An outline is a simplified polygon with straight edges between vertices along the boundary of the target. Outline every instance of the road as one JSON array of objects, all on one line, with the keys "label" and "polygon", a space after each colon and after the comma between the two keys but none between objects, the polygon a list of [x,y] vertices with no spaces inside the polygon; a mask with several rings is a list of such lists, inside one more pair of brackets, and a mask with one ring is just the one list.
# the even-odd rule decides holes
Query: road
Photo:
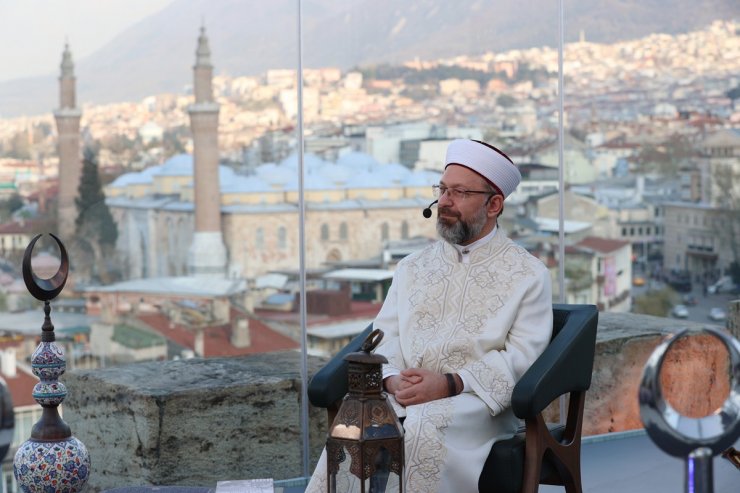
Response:
[{"label": "road", "polygon": [[[725,326],[725,321],[712,321],[708,317],[710,309],[716,307],[722,308],[727,314],[728,310],[728,304],[731,300],[739,298],[735,295],[731,295],[726,293],[703,295],[701,285],[697,288],[695,285],[692,295],[696,302],[696,305],[687,305],[689,315],[687,319],[695,322],[715,324]],[[632,296],[635,297],[641,296],[650,290],[659,290],[664,288],[665,284],[659,281],[648,279],[645,286],[632,286]],[[680,301],[686,293],[677,293]],[[671,316],[669,313],[665,316]]]}]

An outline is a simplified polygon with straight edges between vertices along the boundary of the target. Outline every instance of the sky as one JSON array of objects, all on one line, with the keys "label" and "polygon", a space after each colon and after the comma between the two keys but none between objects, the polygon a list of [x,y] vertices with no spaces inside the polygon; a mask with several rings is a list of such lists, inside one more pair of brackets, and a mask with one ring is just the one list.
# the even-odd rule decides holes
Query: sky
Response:
[{"label": "sky", "polygon": [[161,10],[174,0],[0,0],[0,81],[30,76],[45,75],[57,72],[65,42],[69,41],[75,60],[81,59],[99,49],[125,29],[148,16]]}]

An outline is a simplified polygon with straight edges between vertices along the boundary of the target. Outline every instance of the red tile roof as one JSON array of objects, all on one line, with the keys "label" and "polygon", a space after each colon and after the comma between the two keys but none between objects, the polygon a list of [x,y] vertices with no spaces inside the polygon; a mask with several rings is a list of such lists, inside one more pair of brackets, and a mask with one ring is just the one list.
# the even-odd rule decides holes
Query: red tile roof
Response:
[{"label": "red tile roof", "polygon": [[[204,330],[204,345],[205,357],[234,356],[300,348],[299,343],[290,338],[271,329],[263,323],[253,318],[249,318],[250,345],[243,348],[237,348],[230,343],[231,327],[227,325],[208,327]],[[141,314],[137,317],[163,336],[179,345],[193,350],[195,345],[195,333],[180,324],[171,324],[169,319],[164,314],[156,314]]]},{"label": "red tile roof", "polygon": [[630,243],[629,241],[610,239],[598,237],[586,237],[575,246],[588,248],[600,253],[609,253],[622,248]]},{"label": "red tile roof", "polygon": [[38,231],[39,224],[41,224],[41,221],[31,220],[26,220],[22,222],[13,221],[1,224],[0,225],[0,234],[32,234]]},{"label": "red tile roof", "polygon": [[32,395],[33,388],[39,380],[33,375],[28,373],[18,366],[17,368],[16,374],[13,378],[3,374],[2,377],[5,381],[12,397],[13,406],[16,407],[33,405],[37,404]]},{"label": "red tile roof", "polygon": [[[376,303],[364,301],[352,301],[350,313],[344,315],[334,316],[315,314],[307,314],[307,326],[331,323],[360,318],[374,318],[378,313],[381,307],[381,303]],[[296,312],[288,312],[256,309],[255,313],[264,319],[278,322],[291,323],[296,325],[300,323],[300,315]]]}]

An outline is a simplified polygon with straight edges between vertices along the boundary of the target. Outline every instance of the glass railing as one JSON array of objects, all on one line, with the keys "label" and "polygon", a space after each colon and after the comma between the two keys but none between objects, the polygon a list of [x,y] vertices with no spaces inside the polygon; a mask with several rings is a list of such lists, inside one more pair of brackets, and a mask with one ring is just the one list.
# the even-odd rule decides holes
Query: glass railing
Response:
[{"label": "glass railing", "polygon": [[[288,349],[324,356],[333,354],[377,315],[398,261],[436,239],[435,219],[421,216],[433,198],[430,186],[440,181],[446,145],[454,138],[481,139],[502,148],[519,167],[524,181],[508,201],[498,224],[517,242],[543,261],[551,272],[554,302],[596,304],[603,312],[654,311],[664,317],[689,294],[698,302],[688,307],[690,320],[707,322],[710,308],[723,307],[737,277],[740,244],[737,109],[738,46],[735,21],[709,20],[676,33],[660,33],[633,21],[647,16],[642,10],[584,15],[574,2],[543,1],[513,10],[500,3],[391,2],[382,8],[356,1],[205,3],[186,13],[175,2],[134,22],[95,52],[81,35],[48,47],[56,57],[30,84],[0,80],[0,167],[0,234],[3,329],[33,337],[38,328],[16,313],[38,309],[24,290],[16,267],[33,234],[51,231],[59,234],[72,255],[73,272],[56,317],[79,368],[152,360],[233,355]],[[36,268],[56,269],[54,244],[44,240],[36,250]],[[29,13],[3,6],[5,22],[27,23]],[[308,451],[306,402],[298,424]],[[19,345],[17,361],[27,361],[33,344]],[[309,475],[313,467],[306,456],[302,472]],[[305,363],[297,370],[307,379]]]}]

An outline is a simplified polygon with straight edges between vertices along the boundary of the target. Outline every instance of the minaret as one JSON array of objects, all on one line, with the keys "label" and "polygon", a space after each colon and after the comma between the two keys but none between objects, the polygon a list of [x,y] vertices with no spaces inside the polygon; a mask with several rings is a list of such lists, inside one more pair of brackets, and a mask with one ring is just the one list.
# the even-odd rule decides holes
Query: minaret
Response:
[{"label": "minaret", "polygon": [[194,67],[194,88],[195,102],[188,109],[190,117],[194,148],[194,187],[195,209],[195,230],[188,261],[190,274],[196,276],[225,277],[227,258],[221,230],[221,205],[218,162],[218,125],[219,105],[213,100],[212,81],[213,68],[210,61],[210,51],[204,27],[201,28],[196,54],[196,63]]},{"label": "minaret", "polygon": [[59,236],[63,241],[70,242],[75,234],[75,219],[77,215],[75,200],[77,195],[81,171],[80,144],[80,125],[81,111],[76,108],[76,79],[74,75],[74,66],[68,44],[65,44],[61,66],[61,74],[59,78],[60,94],[60,108],[54,111],[58,134],[58,148],[59,166],[58,179],[59,183],[58,200],[58,228]]}]

